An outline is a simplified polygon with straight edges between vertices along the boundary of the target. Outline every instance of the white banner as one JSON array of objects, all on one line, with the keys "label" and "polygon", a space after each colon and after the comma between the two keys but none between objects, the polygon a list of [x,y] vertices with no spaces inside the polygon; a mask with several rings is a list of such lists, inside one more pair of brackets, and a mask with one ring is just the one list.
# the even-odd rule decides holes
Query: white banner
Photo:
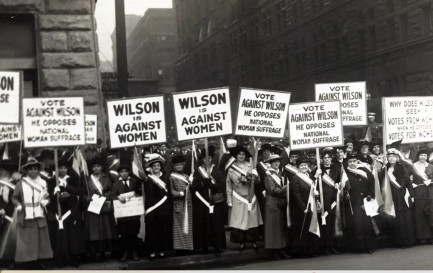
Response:
[{"label": "white banner", "polygon": [[144,215],[143,197],[139,196],[141,197],[134,197],[130,198],[127,202],[123,203],[122,204],[119,200],[115,200],[113,201],[114,211],[114,215],[116,219],[119,218]]},{"label": "white banner", "polygon": [[241,88],[236,127],[235,128],[235,134],[238,135],[265,137],[282,138],[286,127],[288,108],[290,101],[291,93],[287,92]]},{"label": "white banner", "polygon": [[397,141],[403,139],[402,143],[433,142],[433,96],[429,97],[388,97],[382,98],[382,108],[384,112],[383,118],[385,130],[384,138],[387,145]]},{"label": "white banner", "polygon": [[230,97],[228,88],[220,88],[216,89],[195,91],[173,94],[173,100],[176,120],[176,124],[178,139],[180,141],[207,137],[211,137],[232,134],[232,123],[230,107]]},{"label": "white banner", "polygon": [[48,147],[71,146],[85,145],[84,112],[84,105],[82,97],[63,97],[61,98],[33,98],[23,99],[23,117],[24,139],[24,144],[26,148],[37,147]]},{"label": "white banner", "polygon": [[0,125],[0,143],[2,143],[18,141],[22,140],[22,136],[21,127],[20,125]]},{"label": "white banner", "polygon": [[359,82],[328,83],[316,84],[315,87],[315,101],[334,101],[339,100],[341,103],[341,109],[343,126],[350,126],[367,125],[367,110],[366,87],[366,81],[361,81]]},{"label": "white banner", "polygon": [[14,72],[0,71],[0,106],[1,112],[0,119],[0,123],[7,124],[18,124],[20,121],[20,104],[22,93],[22,81],[20,72]]},{"label": "white banner", "polygon": [[86,138],[85,143],[88,144],[97,144],[97,115],[85,115],[85,130]]},{"label": "white banner", "polygon": [[313,102],[293,104],[289,105],[289,118],[290,140],[290,146],[292,150],[339,146],[344,144],[341,114],[340,101],[333,101],[331,102]]},{"label": "white banner", "polygon": [[115,148],[130,147],[157,143],[166,142],[166,128],[164,102],[164,96],[152,96],[148,97],[144,97],[128,99],[114,100],[107,101],[107,107],[109,123],[110,144],[111,148]]}]

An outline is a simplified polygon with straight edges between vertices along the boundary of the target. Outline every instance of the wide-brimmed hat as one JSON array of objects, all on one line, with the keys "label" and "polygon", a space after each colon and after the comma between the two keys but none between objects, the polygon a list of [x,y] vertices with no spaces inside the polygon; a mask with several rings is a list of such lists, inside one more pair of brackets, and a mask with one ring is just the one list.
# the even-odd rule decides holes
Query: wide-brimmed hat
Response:
[{"label": "wide-brimmed hat", "polygon": [[417,161],[419,159],[419,155],[423,154],[427,154],[427,157],[431,151],[430,149],[426,148],[421,148],[417,153],[416,157]]},{"label": "wide-brimmed hat", "polygon": [[173,163],[171,164],[183,163],[185,162],[185,158],[182,154],[178,154],[173,156],[171,162]]},{"label": "wide-brimmed hat", "polygon": [[357,155],[351,153],[347,154],[347,155],[345,159],[347,161],[351,159],[358,159],[358,155]]},{"label": "wide-brimmed hat", "polygon": [[271,154],[269,158],[263,162],[267,163],[271,163],[275,161],[283,159],[278,155],[276,154]]},{"label": "wide-brimmed hat", "polygon": [[296,155],[301,156],[302,154],[300,150],[291,150],[289,154],[289,157],[293,156],[291,155]]},{"label": "wide-brimmed hat", "polygon": [[389,145],[389,148],[394,148],[398,150],[399,150],[403,139],[402,139],[398,141],[396,141],[394,142]]},{"label": "wide-brimmed hat", "polygon": [[235,158],[237,157],[237,156],[240,152],[244,152],[247,158],[248,157],[252,157],[251,153],[244,147],[239,145],[233,148],[229,149],[230,154]]},{"label": "wide-brimmed hat", "polygon": [[268,143],[265,143],[261,145],[259,152],[262,151],[266,150],[270,150],[270,152],[273,146],[272,145]]},{"label": "wide-brimmed hat", "polygon": [[145,168],[150,167],[155,163],[158,162],[161,164],[164,164],[165,162],[165,160],[161,155],[154,153],[150,154],[146,154],[145,157]]},{"label": "wide-brimmed hat", "polygon": [[387,151],[387,155],[395,155],[399,156],[399,151],[395,148],[389,148]]},{"label": "wide-brimmed hat", "polygon": [[37,160],[36,158],[32,157],[28,157],[26,163],[20,167],[24,170],[25,170],[33,166],[38,166],[40,170],[42,167],[42,163]]},{"label": "wide-brimmed hat", "polygon": [[327,154],[331,157],[333,157],[335,153],[335,151],[333,147],[327,147],[323,149],[321,153],[321,158],[322,158]]},{"label": "wide-brimmed hat", "polygon": [[364,146],[368,146],[369,150],[372,147],[371,144],[372,143],[366,140],[362,140],[362,142],[361,140],[355,148],[355,150],[359,153],[363,145]]}]

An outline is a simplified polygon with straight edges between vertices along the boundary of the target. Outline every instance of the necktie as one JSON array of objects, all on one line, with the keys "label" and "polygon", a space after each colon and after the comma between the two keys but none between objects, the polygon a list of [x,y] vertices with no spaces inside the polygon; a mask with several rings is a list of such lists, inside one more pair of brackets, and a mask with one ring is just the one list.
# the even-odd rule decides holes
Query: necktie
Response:
[{"label": "necktie", "polygon": [[128,185],[128,180],[124,180],[124,184],[126,192],[129,192],[130,190],[129,186]]}]

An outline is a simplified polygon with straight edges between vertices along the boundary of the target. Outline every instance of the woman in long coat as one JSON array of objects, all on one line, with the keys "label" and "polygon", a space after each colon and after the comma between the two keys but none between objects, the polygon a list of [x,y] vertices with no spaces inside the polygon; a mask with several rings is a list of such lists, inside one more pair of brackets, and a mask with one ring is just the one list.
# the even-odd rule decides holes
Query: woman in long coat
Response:
[{"label": "woman in long coat", "polygon": [[96,157],[90,162],[89,166],[91,167],[92,173],[87,179],[87,183],[82,190],[83,198],[86,202],[86,207],[88,207],[94,195],[106,197],[106,199],[99,214],[86,210],[84,214],[84,233],[90,250],[91,260],[97,260],[101,261],[105,259],[105,251],[112,252],[112,241],[118,238],[111,195],[112,183],[110,178],[102,170],[103,163],[101,158]]},{"label": "woman in long coat", "polygon": [[246,242],[251,242],[254,249],[258,249],[256,242],[259,238],[258,227],[263,224],[262,218],[257,200],[254,194],[254,185],[260,183],[257,171],[246,161],[246,157],[251,157],[251,154],[243,146],[238,146],[229,150],[236,160],[231,166],[228,172],[226,180],[226,185],[227,203],[231,210],[229,220],[229,225],[232,229],[231,236],[231,241],[235,243],[240,243],[240,251],[244,251]]},{"label": "woman in long coat", "polygon": [[[224,198],[224,174],[211,162],[215,154],[215,150],[214,146],[209,146],[208,151],[208,157],[203,149],[200,156],[204,164],[198,167],[194,173],[192,186],[193,206],[193,222],[194,244],[194,249],[204,252],[208,252],[208,247],[212,245],[215,254],[219,254],[221,250],[226,248],[226,242],[224,226],[225,219],[224,218],[225,213]],[[209,177],[207,168],[209,168]],[[212,212],[210,206],[212,206]]]},{"label": "woman in long coat", "polygon": [[287,191],[287,185],[284,184],[279,168],[281,157],[277,155],[273,154],[265,161],[270,164],[270,169],[269,167],[264,181],[266,192],[266,202],[265,225],[264,223],[265,231],[265,248],[273,250],[275,259],[288,258],[287,254],[282,251],[287,246],[288,240],[286,211],[287,207],[286,195]]},{"label": "woman in long coat", "polygon": [[185,159],[183,155],[174,155],[171,160],[173,165],[173,171],[169,176],[171,193],[173,200],[173,249],[177,251],[193,250],[193,215],[191,194],[189,177],[183,172],[185,163]]},{"label": "woman in long coat", "polygon": [[173,246],[172,221],[172,209],[170,193],[170,185],[168,177],[162,171],[162,167],[165,160],[158,154],[147,154],[145,158],[146,160],[145,168],[150,168],[150,173],[147,177],[147,181],[145,181],[145,207],[146,211],[145,222],[145,241],[147,249],[150,253],[150,259],[153,260],[158,256],[160,258],[165,258],[165,251],[171,250]]},{"label": "woman in long coat", "polygon": [[415,229],[416,239],[420,242],[427,240],[429,244],[433,243],[433,230],[429,220],[429,215],[432,211],[431,203],[433,202],[433,185],[431,181],[433,177],[433,166],[427,162],[429,151],[426,149],[420,149],[417,154],[417,161],[413,165],[414,169],[413,170],[414,206]]},{"label": "woman in long coat", "polygon": [[394,148],[390,148],[387,152],[387,156],[388,162],[385,167],[381,172],[379,176],[381,181],[383,182],[386,174],[390,184],[396,217],[390,221],[390,227],[394,244],[398,247],[404,248],[408,246],[414,245],[416,241],[415,237],[413,215],[411,206],[411,199],[414,195],[412,184],[410,180],[409,175],[406,169],[401,163],[397,161],[399,157],[399,151]]},{"label": "woman in long coat", "polygon": [[[18,223],[17,228],[17,242],[15,256],[15,263],[33,262],[39,260],[49,259],[53,257],[53,252],[51,247],[46,218],[44,210],[49,201],[46,183],[39,175],[41,167],[40,163],[35,158],[29,158],[26,164],[22,168],[26,174],[18,183],[12,196],[11,200],[16,207]],[[42,263],[42,269],[44,268]]]},{"label": "woman in long coat", "polygon": [[[318,252],[318,247],[319,237],[309,231],[309,229],[313,216],[313,206],[316,206],[315,199],[312,200],[313,204],[309,203],[310,196],[315,194],[311,192],[315,187],[314,181],[310,178],[309,167],[310,161],[307,155],[299,158],[296,163],[299,171],[296,175],[292,175],[290,179],[290,192],[291,196],[290,201],[290,205],[292,221],[291,232],[292,254],[293,257],[309,258]],[[315,215],[317,221],[317,211]]]}]

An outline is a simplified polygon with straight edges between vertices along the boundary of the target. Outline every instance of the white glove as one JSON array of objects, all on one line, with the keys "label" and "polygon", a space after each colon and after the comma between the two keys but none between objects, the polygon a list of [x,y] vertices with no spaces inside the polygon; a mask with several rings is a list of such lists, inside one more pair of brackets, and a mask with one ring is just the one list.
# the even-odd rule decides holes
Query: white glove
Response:
[{"label": "white glove", "polygon": [[183,197],[185,195],[183,191],[181,193],[180,191],[180,196]]},{"label": "white glove", "polygon": [[21,212],[22,210],[22,206],[20,205],[19,204],[16,208],[17,213],[18,212]]},{"label": "white glove", "polygon": [[428,186],[432,183],[431,179],[427,179],[429,180],[424,181],[424,183],[427,187]]},{"label": "white glove", "polygon": [[414,202],[414,197],[411,197],[411,200],[413,204]]},{"label": "white glove", "polygon": [[340,184],[339,183],[335,183],[334,186],[336,190],[338,190],[340,186]]},{"label": "white glove", "polygon": [[262,194],[264,197],[265,199],[266,197],[266,191],[264,190],[263,189]]},{"label": "white glove", "polygon": [[188,179],[188,180],[191,184],[193,180],[193,175],[190,175]]},{"label": "white glove", "polygon": [[5,210],[3,209],[0,210],[0,215],[4,215],[5,214]]},{"label": "white glove", "polygon": [[232,203],[228,203],[228,207],[232,207]]},{"label": "white glove", "polygon": [[314,194],[315,196],[319,196],[319,192],[316,190],[314,190]]},{"label": "white glove", "polygon": [[56,186],[54,189],[54,195],[56,195],[59,191],[60,193],[60,190],[59,186]]},{"label": "white glove", "polygon": [[258,173],[256,169],[252,169],[251,173],[255,176],[258,177]]},{"label": "white glove", "polygon": [[42,207],[46,207],[49,202],[49,200],[45,199],[43,199],[43,201],[42,199],[40,203]]},{"label": "white glove", "polygon": [[126,200],[125,196],[118,196],[118,198],[121,203],[125,203],[126,201]]},{"label": "white glove", "polygon": [[59,182],[59,188],[61,186],[62,187],[66,187],[66,183],[64,182]]},{"label": "white glove", "polygon": [[319,168],[316,172],[315,176],[313,177],[318,178],[322,173],[321,168],[320,170]]}]

